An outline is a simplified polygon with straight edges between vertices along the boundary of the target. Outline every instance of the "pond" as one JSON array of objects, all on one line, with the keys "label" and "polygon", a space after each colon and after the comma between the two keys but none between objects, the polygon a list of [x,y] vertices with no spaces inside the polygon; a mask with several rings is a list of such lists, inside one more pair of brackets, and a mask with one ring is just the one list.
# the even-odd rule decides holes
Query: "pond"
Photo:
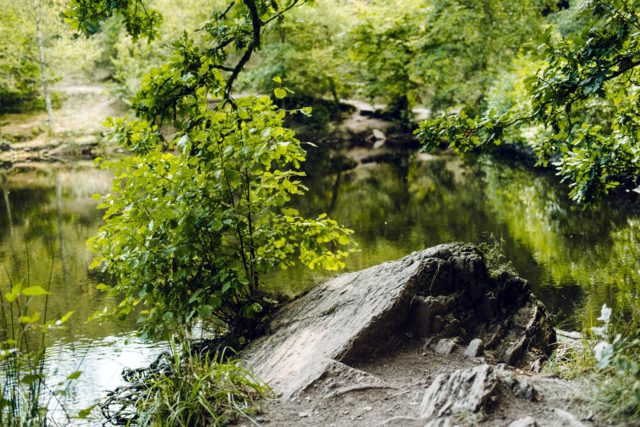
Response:
[{"label": "pond", "polygon": [[[95,193],[104,193],[110,189],[110,175],[92,168],[92,163],[80,163],[72,167],[40,165],[25,172],[0,175],[0,292],[7,292],[11,282],[38,285],[50,290],[47,319],[59,319],[70,311],[74,312],[64,329],[53,332],[48,336],[47,369],[51,373],[48,384],[55,384],[77,370],[83,371],[80,379],[73,383],[70,396],[65,403],[65,408],[71,415],[93,404],[104,392],[124,383],[120,375],[123,368],[147,367],[163,349],[161,345],[143,342],[132,333],[135,327],[135,320],[107,323],[87,322],[89,315],[114,302],[96,289],[99,278],[91,275],[87,269],[91,259],[85,243],[88,237],[94,234],[101,222],[101,214],[96,208],[96,202],[90,197]],[[62,425],[67,424],[63,411],[56,405],[54,412],[56,420]],[[92,419],[86,421],[87,425],[101,425],[97,410]]]},{"label": "pond", "polygon": [[[298,208],[307,216],[325,212],[354,230],[360,248],[348,261],[347,270],[357,270],[443,242],[464,241],[496,243],[521,276],[529,280],[535,292],[562,328],[577,329],[594,324],[602,304],[606,303],[621,312],[636,298],[640,282],[640,205],[631,197],[583,209],[568,201],[565,188],[553,176],[488,158],[467,159],[451,156],[399,153],[386,163],[372,163],[344,171],[340,155],[330,150],[317,150],[310,154],[306,184],[311,191]],[[86,164],[62,167],[47,165],[23,172],[13,171],[0,176],[0,289],[6,292],[10,278],[50,287],[49,318],[59,317],[71,310],[75,311],[67,328],[57,332],[50,343],[49,363],[60,378],[78,369],[84,372],[75,388],[71,410],[85,407],[99,399],[104,391],[121,383],[120,373],[123,367],[133,368],[146,365],[161,351],[163,345],[143,342],[133,336],[135,319],[101,324],[85,321],[94,312],[114,302],[94,288],[101,279],[87,271],[91,257],[84,242],[100,227],[101,215],[91,194],[108,192],[111,176]],[[290,269],[269,278],[272,287],[294,295],[327,278],[327,274],[299,269]]]}]

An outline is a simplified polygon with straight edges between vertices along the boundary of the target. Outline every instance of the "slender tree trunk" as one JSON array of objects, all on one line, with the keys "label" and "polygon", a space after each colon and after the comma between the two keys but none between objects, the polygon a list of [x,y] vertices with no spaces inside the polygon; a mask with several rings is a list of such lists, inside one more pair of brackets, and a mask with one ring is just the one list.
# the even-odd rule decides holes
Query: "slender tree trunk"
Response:
[{"label": "slender tree trunk", "polygon": [[3,183],[2,188],[3,195],[5,208],[8,221],[9,233],[9,244],[11,251],[14,266],[18,266],[20,265],[16,247],[16,234],[14,230],[13,217],[11,208],[11,204],[9,196],[9,191]]},{"label": "slender tree trunk", "polygon": [[68,276],[68,272],[66,266],[66,257],[64,241],[63,226],[62,211],[63,207],[62,192],[62,185],[59,173],[56,177],[56,211],[58,235],[59,243],[60,247],[61,261],[64,285],[67,286],[69,285]]},{"label": "slender tree trunk", "polygon": [[42,85],[42,89],[45,100],[45,104],[47,112],[49,129],[53,127],[53,114],[51,98],[49,88],[49,77],[48,68],[46,62],[45,51],[42,32],[41,23],[40,0],[33,0],[33,5],[35,14],[36,30],[36,34],[39,53],[39,57]]}]

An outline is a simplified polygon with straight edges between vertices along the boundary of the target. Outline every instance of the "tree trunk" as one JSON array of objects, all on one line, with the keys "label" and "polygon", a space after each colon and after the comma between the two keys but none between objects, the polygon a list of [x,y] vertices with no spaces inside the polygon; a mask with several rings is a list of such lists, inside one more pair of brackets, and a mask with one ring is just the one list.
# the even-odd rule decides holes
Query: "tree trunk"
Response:
[{"label": "tree trunk", "polygon": [[39,60],[41,73],[42,89],[45,100],[45,104],[48,117],[48,124],[49,128],[53,128],[53,114],[51,98],[49,88],[49,77],[48,68],[46,62],[45,51],[42,32],[41,23],[40,0],[34,0],[33,5],[35,14],[36,30],[36,35],[39,53]]}]

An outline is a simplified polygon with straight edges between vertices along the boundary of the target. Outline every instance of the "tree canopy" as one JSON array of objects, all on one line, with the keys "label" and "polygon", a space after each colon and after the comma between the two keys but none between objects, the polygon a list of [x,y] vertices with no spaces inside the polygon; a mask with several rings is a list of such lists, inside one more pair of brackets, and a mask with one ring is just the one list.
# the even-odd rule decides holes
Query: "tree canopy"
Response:
[{"label": "tree canopy", "polygon": [[499,114],[490,109],[474,117],[466,111],[448,113],[421,125],[419,136],[430,146],[446,143],[460,150],[469,150],[478,147],[512,141],[519,136],[527,136],[525,143],[532,147],[540,165],[552,164],[562,178],[571,184],[570,196],[577,202],[584,202],[605,195],[613,188],[637,186],[640,169],[639,85],[640,45],[640,1],[625,1],[591,0],[585,2],[578,8],[574,20],[578,25],[557,41],[551,29],[547,32],[540,48],[544,65],[539,71],[525,78],[526,94],[509,108]]},{"label": "tree canopy", "polygon": [[[193,326],[195,320],[211,321],[214,327],[226,329],[237,339],[257,334],[256,325],[271,301],[262,290],[263,275],[275,268],[288,268],[297,260],[310,268],[339,269],[348,253],[351,231],[343,228],[323,214],[313,219],[304,218],[287,204],[291,198],[304,194],[306,189],[299,180],[301,163],[305,161],[305,152],[293,133],[281,125],[287,112],[278,110],[268,97],[237,97],[231,90],[240,73],[255,51],[261,47],[263,28],[297,5],[298,0],[280,3],[248,0],[229,4],[203,26],[203,42],[198,44],[186,33],[175,42],[173,58],[144,76],[139,90],[131,102],[137,117],[112,120],[113,139],[135,155],[103,164],[116,172],[112,193],[104,197],[102,207],[106,209],[105,224],[90,244],[97,257],[93,266],[115,277],[115,284],[104,288],[124,298],[116,311],[116,315],[126,315],[140,303],[146,307],[142,314],[146,331],[153,334],[170,333]],[[92,7],[75,7],[69,15],[80,29],[93,28],[95,16],[121,14],[133,36],[154,37],[159,15],[148,8],[141,16],[133,3],[123,3],[116,7],[101,9],[99,4],[91,3]],[[286,90],[278,86],[273,92],[276,99],[286,96]]]}]

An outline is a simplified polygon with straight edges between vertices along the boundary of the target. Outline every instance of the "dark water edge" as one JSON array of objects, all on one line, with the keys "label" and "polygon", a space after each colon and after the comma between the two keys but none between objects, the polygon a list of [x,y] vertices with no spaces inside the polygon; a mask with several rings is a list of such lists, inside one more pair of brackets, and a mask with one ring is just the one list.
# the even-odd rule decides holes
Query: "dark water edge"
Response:
[{"label": "dark water edge", "polygon": [[[336,161],[336,154],[326,150],[311,151],[306,184],[311,189],[299,209],[310,216],[324,211],[354,231],[361,250],[348,261],[347,270],[357,270],[444,242],[459,241],[497,245],[521,276],[529,280],[535,293],[546,305],[559,327],[578,330],[595,325],[602,304],[610,305],[619,316],[628,316],[630,308],[635,305],[640,279],[640,205],[636,194],[607,200],[589,207],[577,206],[567,198],[567,188],[552,173],[532,169],[523,163],[505,161],[487,156],[462,158],[454,155],[400,154],[390,162],[365,164],[351,171],[339,171],[344,162]],[[323,276],[298,270],[282,273],[275,287],[296,293],[310,286]]]}]

